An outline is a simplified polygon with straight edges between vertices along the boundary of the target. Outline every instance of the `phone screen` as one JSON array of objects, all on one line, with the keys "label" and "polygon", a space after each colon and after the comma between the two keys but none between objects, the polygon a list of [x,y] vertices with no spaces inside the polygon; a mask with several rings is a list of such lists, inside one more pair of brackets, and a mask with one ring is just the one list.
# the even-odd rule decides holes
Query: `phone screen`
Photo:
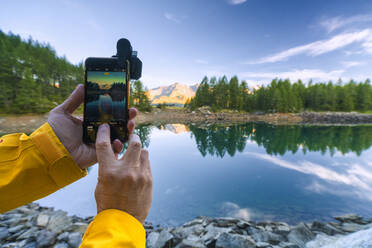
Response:
[{"label": "phone screen", "polygon": [[92,71],[86,70],[86,81],[85,85],[86,89],[84,121],[88,138],[93,142],[95,141],[96,133],[99,126],[104,123],[109,123],[111,127],[111,137],[125,137],[126,128],[122,125],[127,122],[127,98],[126,71]]}]

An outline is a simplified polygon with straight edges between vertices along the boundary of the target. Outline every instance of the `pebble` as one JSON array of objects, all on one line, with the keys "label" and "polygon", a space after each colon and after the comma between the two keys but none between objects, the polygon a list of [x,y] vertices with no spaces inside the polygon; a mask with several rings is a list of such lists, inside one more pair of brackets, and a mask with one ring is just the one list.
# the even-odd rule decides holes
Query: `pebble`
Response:
[{"label": "pebble", "polygon": [[[293,227],[283,222],[266,221],[257,223],[252,221],[234,218],[213,218],[200,216],[176,228],[170,227],[166,228],[159,226],[154,226],[150,223],[145,224],[147,235],[146,248],[192,248],[240,247],[271,248],[303,248],[308,243],[313,241],[316,235],[323,237],[330,237],[336,241],[349,233],[358,234],[361,229],[372,230],[372,219],[366,219],[354,214],[335,217],[338,222],[323,223],[318,221],[308,224],[301,223]],[[41,207],[36,204],[30,204],[0,215],[0,247],[5,248],[25,247],[30,248],[44,247],[65,248],[76,248],[80,245],[82,236],[93,217],[82,218],[75,216],[69,216],[63,211],[55,211],[51,208]],[[372,242],[368,245],[372,247]]]},{"label": "pebble", "polygon": [[56,240],[56,234],[50,231],[42,231],[41,233],[37,235],[36,240],[40,248],[44,247],[48,247],[54,244]]},{"label": "pebble", "polygon": [[69,245],[68,244],[64,242],[59,242],[61,243],[56,243],[58,244],[54,245],[54,248],[69,248]]},{"label": "pebble", "polygon": [[0,227],[0,241],[4,240],[9,234],[9,230],[8,232],[7,228],[4,227]]},{"label": "pebble", "polygon": [[74,233],[69,234],[68,240],[68,244],[72,247],[78,247],[80,245],[82,237],[82,234],[77,232],[72,232]]},{"label": "pebble", "polygon": [[49,216],[44,214],[39,214],[37,218],[36,224],[39,226],[43,227],[47,226],[49,220]]}]

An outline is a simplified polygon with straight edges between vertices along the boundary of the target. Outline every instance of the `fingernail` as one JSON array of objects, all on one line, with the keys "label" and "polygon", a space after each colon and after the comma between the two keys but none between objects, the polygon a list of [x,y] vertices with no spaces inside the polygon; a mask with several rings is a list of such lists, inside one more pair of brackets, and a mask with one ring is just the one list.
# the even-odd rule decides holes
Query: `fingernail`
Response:
[{"label": "fingernail", "polygon": [[141,143],[139,136],[135,134],[130,134],[129,139],[130,142]]},{"label": "fingernail", "polygon": [[105,130],[109,128],[109,125],[107,123],[103,123],[105,124],[101,124],[99,127],[99,130]]}]

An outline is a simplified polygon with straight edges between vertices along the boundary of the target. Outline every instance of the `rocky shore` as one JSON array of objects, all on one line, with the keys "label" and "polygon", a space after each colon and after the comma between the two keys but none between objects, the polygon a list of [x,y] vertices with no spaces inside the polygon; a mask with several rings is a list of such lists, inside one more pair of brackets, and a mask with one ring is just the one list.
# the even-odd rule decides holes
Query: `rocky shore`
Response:
[{"label": "rocky shore", "polygon": [[[221,218],[199,217],[181,226],[164,228],[146,223],[145,227],[147,234],[146,247],[151,248],[168,248],[172,247],[183,248],[201,247],[216,248],[228,247],[233,248],[237,247],[258,248],[277,248],[281,247],[292,248],[305,247],[314,248],[331,241],[333,242],[351,235],[372,230],[372,219],[365,219],[353,214],[335,217],[336,222],[325,223],[316,221],[312,223],[300,223],[295,226],[291,226],[283,222],[256,222],[233,218]],[[33,203],[0,215],[0,247],[5,248],[16,248],[20,247],[29,248],[45,247],[62,248],[74,248],[79,246],[82,236],[93,217],[82,218],[74,216],[69,216],[66,212],[45,207]],[[365,247],[372,247],[372,239],[370,243],[364,243]]]},{"label": "rocky shore", "polygon": [[248,113],[233,111],[229,111],[213,113],[209,107],[202,107],[194,111],[189,111],[181,109],[172,109],[160,110],[156,109],[151,113],[140,114],[137,119],[137,122],[142,123],[157,123],[161,124],[174,123],[233,123],[256,122],[264,122],[272,124],[284,125],[297,124],[329,125],[372,124],[372,114],[365,114],[354,112],[313,112],[291,113],[266,113],[260,112],[252,113]]}]

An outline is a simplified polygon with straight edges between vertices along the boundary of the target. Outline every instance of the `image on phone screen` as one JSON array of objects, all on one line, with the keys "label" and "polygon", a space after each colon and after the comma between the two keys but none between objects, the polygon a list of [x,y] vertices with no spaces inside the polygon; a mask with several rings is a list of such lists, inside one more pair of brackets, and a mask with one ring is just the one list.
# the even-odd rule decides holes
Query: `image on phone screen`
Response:
[{"label": "image on phone screen", "polygon": [[105,123],[109,123],[113,132],[120,137],[123,137],[125,130],[121,128],[124,121],[126,121],[126,97],[127,93],[126,78],[126,71],[87,71],[86,85],[85,108],[84,120],[87,127],[87,134],[91,140],[95,140],[96,131],[99,125]]}]

